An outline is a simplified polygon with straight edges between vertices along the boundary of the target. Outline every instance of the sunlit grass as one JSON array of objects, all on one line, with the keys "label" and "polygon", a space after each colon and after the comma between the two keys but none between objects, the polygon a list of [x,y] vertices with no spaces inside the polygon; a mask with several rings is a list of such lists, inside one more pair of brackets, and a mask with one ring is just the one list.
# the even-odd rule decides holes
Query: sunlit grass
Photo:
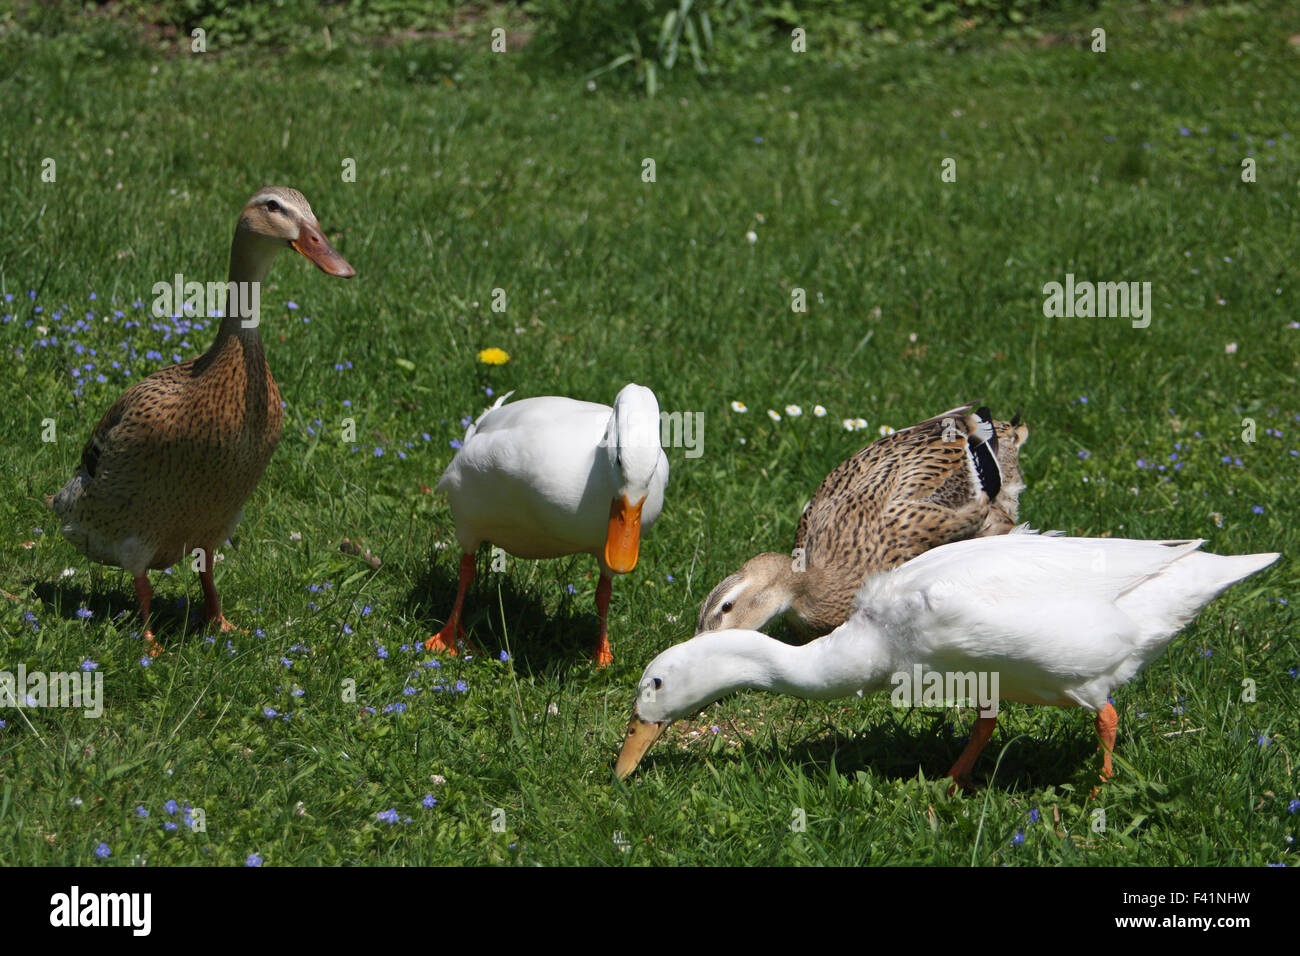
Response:
[{"label": "sunlit grass", "polygon": [[[1297,77],[1285,22],[1221,18],[1190,23],[1174,43],[1142,40],[1142,21],[1119,18],[1104,59],[1074,45],[985,47],[958,54],[899,46],[856,72],[784,62],[717,88],[674,88],[654,101],[537,78],[514,62],[437,49],[338,50],[326,57],[68,59],[37,42],[0,82],[7,120],[0,151],[0,345],[9,360],[0,391],[0,466],[12,489],[0,502],[0,663],[51,671],[97,664],[107,699],[102,720],[59,711],[0,711],[0,863],[90,863],[105,842],[111,863],[460,863],[945,863],[1258,864],[1293,860],[1300,658],[1295,641],[1296,474],[1300,473],[1295,184],[1300,175]],[[800,508],[826,471],[877,435],[976,397],[1029,421],[1022,518],[1075,534],[1207,538],[1212,552],[1283,551],[1283,562],[1219,600],[1118,698],[1120,776],[1090,802],[1098,762],[1088,714],[1008,705],[977,772],[978,794],[949,799],[941,776],[958,754],[971,714],[894,710],[886,698],[811,704],[747,693],[719,703],[669,733],[625,787],[609,774],[641,668],[661,648],[690,636],[701,597],[755,551],[789,547]],[[248,633],[203,634],[189,625],[199,586],[187,568],[154,578],[164,654],[146,665],[127,575],[90,565],[63,540],[42,501],[74,471],[88,430],[129,381],[205,349],[212,329],[145,317],[153,284],[176,274],[221,280],[240,204],[264,182],[300,187],[358,277],[333,281],[286,251],[263,294],[263,336],[286,406],[283,440],[216,575],[229,617]],[[634,572],[615,581],[610,624],[616,664],[593,672],[595,564],[585,556],[481,574],[465,609],[481,658],[436,662],[419,647],[450,610],[458,558],[446,503],[431,492],[464,425],[504,390],[608,401],[629,380],[653,387],[664,409],[705,413],[703,457],[672,449],[668,501]],[[1119,319],[1044,319],[1042,287],[1065,276],[1154,283],[1150,329]],[[182,820],[184,804],[204,810],[204,833]],[[1247,153],[1258,159],[1258,182],[1240,181]],[[57,160],[57,182],[40,181],[43,158]],[[956,159],[957,182],[940,181],[943,158]],[[495,347],[510,360],[490,367],[477,356]],[[339,550],[345,536],[381,561]]]}]

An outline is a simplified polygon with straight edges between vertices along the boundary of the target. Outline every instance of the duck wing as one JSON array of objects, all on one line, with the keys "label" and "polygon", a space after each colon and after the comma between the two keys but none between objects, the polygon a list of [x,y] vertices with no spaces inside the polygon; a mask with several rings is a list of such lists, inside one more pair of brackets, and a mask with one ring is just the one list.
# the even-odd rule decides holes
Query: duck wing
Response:
[{"label": "duck wing", "polygon": [[998,428],[986,406],[971,412],[972,402],[881,438],[836,467],[821,484],[803,513],[796,531],[795,548],[804,548],[809,565],[850,569],[856,575],[852,588],[863,575],[891,568],[932,547],[977,534],[987,519],[990,503],[998,497],[1004,485],[1001,461],[1015,451],[999,441]]}]

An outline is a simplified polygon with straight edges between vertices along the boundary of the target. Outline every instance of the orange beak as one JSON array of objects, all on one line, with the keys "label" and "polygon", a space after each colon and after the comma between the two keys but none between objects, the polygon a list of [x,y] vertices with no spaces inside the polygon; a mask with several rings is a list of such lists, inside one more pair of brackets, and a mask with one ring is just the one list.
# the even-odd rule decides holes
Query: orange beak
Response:
[{"label": "orange beak", "polygon": [[335,276],[347,278],[355,275],[355,270],[330,244],[316,224],[301,224],[298,238],[289,243],[292,248],[310,260],[326,273]]},{"label": "orange beak", "polygon": [[625,495],[621,495],[611,503],[607,537],[604,554],[606,563],[611,570],[617,573],[627,573],[635,568],[638,557],[641,511],[645,500],[644,495],[635,506],[630,503]]},{"label": "orange beak", "polygon": [[666,729],[666,723],[644,721],[634,712],[626,730],[625,739],[615,766],[615,774],[620,781],[631,774],[645,754]]}]

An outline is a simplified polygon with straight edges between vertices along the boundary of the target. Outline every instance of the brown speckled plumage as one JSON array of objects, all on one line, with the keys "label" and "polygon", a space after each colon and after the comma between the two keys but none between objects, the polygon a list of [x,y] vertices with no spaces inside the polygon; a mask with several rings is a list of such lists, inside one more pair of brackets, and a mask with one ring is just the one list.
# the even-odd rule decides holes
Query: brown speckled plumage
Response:
[{"label": "brown speckled plumage", "polygon": [[[148,615],[148,569],[166,569],[201,548],[204,558],[203,580],[208,617],[221,617],[211,578],[211,556],[238,524],[243,505],[259,481],[279,440],[283,414],[279,392],[266,361],[258,326],[246,327],[242,316],[232,314],[223,318],[213,345],[202,356],[159,370],[133,385],[116,400],[92,431],[76,474],[49,503],[61,521],[63,535],[92,561],[122,567],[134,576],[144,616]],[[256,193],[242,212],[231,251],[230,282],[262,282],[276,251],[288,244],[331,274],[349,277],[354,272],[324,238],[305,198],[296,190],[271,186]]]},{"label": "brown speckled plumage", "polygon": [[782,612],[796,631],[810,635],[827,633],[847,619],[860,584],[867,575],[888,570],[936,546],[974,536],[1006,533],[1016,524],[1018,497],[1023,487],[1017,454],[1029,431],[1017,420],[992,423],[1000,484],[991,502],[973,466],[971,449],[979,445],[980,420],[968,404],[879,439],[829,472],[802,513],[796,532],[793,555],[802,552],[803,570],[794,556],[769,552],[756,556],[714,588],[704,602],[697,625],[699,631],[734,627],[757,629]]},{"label": "brown speckled plumage", "polygon": [[65,523],[65,537],[92,560],[122,567],[135,575],[172,566],[198,547],[210,555],[235,529],[243,504],[260,479],[281,435],[282,404],[259,340],[227,335],[200,357],[161,370],[134,384],[113,404],[94,429],[82,455],[81,470],[56,498],[53,506]]}]

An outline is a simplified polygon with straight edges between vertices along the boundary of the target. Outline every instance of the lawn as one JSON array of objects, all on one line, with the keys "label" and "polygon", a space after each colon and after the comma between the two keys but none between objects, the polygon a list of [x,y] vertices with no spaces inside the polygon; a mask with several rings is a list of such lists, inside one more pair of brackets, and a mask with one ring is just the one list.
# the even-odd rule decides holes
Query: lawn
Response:
[{"label": "lawn", "polygon": [[[651,100],[621,82],[546,74],[517,52],[494,55],[454,42],[169,55],[95,40],[32,37],[2,48],[0,167],[0,474],[0,666],[103,674],[104,716],[49,709],[0,710],[0,864],[933,864],[1294,864],[1300,819],[1300,650],[1296,630],[1300,417],[1296,183],[1300,180],[1298,12],[1269,3],[1167,14],[1105,6],[1108,52],[1090,52],[1087,23],[1065,24],[1057,40],[884,45],[857,67],[816,64],[777,48],[753,70],[707,84],[678,77]],[[755,552],[789,548],[801,507],[826,472],[878,434],[982,397],[1004,418],[1024,405],[1022,520],[1075,534],[1206,539],[1210,552],[1282,551],[1283,561],[1214,602],[1160,658],[1119,694],[1118,777],[1089,800],[1098,765],[1090,714],[1009,704],[976,771],[976,792],[949,797],[944,777],[973,721],[972,710],[892,709],[887,695],[826,704],[740,693],[673,727],[624,786],[610,772],[644,664],[690,634],[703,595]],[[147,659],[128,575],[91,564],[62,539],[42,500],[72,476],[91,426],[129,382],[208,347],[208,319],[151,317],[152,286],[175,275],[222,280],[240,206],[264,183],[299,187],[358,276],[335,281],[286,251],[263,289],[263,337],[286,406],[283,439],[216,574],[233,634],[196,630],[201,591],[187,566],[153,576],[161,656]],[[667,502],[633,573],[615,580],[609,621],[615,664],[593,670],[595,562],[589,557],[481,568],[466,608],[476,659],[438,659],[421,648],[452,606],[458,557],[447,504],[432,489],[470,418],[507,390],[608,402],[629,380],[653,387],[664,410],[704,414],[703,455],[672,447]],[[1045,284],[1077,280],[1151,282],[1151,321],[1044,316]],[[488,346],[509,352],[504,366],[476,360]],[[379,561],[340,549],[346,537]]]}]

